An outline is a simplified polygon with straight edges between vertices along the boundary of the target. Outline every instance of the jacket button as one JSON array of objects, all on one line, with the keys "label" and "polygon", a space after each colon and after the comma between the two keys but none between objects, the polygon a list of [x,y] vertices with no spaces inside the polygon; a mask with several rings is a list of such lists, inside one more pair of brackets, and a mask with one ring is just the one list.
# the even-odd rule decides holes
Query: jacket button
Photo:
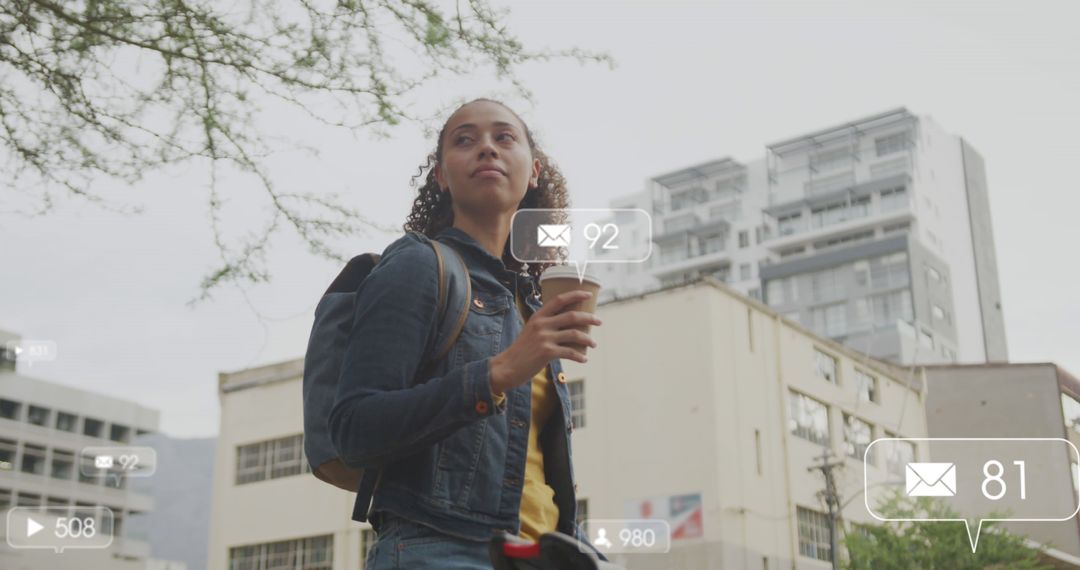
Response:
[{"label": "jacket button", "polygon": [[557,380],[561,383],[566,383],[566,376],[564,372],[560,372],[557,377]]},{"label": "jacket button", "polygon": [[477,297],[473,299],[473,304],[478,308],[482,308],[484,307],[484,303]]},{"label": "jacket button", "polygon": [[488,411],[488,404],[483,401],[478,401],[475,405],[475,409],[478,413],[483,414]]}]

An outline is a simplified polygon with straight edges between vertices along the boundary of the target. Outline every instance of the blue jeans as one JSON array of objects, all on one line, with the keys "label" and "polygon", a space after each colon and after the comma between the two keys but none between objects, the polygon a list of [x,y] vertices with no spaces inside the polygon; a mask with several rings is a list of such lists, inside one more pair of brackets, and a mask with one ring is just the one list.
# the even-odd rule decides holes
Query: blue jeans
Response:
[{"label": "blue jeans", "polygon": [[375,516],[380,518],[376,543],[372,546],[365,563],[364,570],[419,570],[436,569],[469,570],[489,570],[493,568],[490,558],[488,543],[462,539],[441,533],[432,528],[386,512],[379,512]]}]

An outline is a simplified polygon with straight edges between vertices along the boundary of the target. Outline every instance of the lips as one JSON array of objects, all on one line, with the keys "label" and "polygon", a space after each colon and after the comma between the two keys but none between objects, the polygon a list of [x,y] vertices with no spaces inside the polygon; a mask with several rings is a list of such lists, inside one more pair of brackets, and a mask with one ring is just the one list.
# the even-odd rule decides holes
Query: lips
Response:
[{"label": "lips", "polygon": [[496,166],[492,165],[487,165],[476,168],[473,173],[473,176],[486,172],[497,172],[505,176],[506,174],[504,170]]}]

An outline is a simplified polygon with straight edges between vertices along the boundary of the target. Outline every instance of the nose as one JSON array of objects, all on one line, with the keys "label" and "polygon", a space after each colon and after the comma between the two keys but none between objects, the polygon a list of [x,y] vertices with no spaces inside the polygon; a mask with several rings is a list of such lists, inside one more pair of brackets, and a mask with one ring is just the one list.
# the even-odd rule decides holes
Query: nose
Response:
[{"label": "nose", "polygon": [[479,144],[480,159],[484,159],[486,155],[490,155],[493,158],[498,157],[497,148],[490,136],[484,136],[480,145]]}]

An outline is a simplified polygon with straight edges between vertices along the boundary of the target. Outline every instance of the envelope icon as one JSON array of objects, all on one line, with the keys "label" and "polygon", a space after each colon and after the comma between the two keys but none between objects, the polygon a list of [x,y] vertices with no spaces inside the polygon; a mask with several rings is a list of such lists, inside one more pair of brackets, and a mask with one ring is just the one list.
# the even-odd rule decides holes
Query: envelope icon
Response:
[{"label": "envelope icon", "polygon": [[923,496],[928,497],[950,497],[956,495],[956,467],[954,463],[907,463],[906,468],[906,492],[908,496],[915,497]]},{"label": "envelope icon", "polygon": [[111,469],[113,466],[113,457],[109,455],[99,455],[95,457],[94,465],[98,469]]},{"label": "envelope icon", "polygon": [[538,226],[538,233],[537,242],[540,247],[569,247],[570,243],[571,231],[570,225],[562,224],[542,224]]}]

